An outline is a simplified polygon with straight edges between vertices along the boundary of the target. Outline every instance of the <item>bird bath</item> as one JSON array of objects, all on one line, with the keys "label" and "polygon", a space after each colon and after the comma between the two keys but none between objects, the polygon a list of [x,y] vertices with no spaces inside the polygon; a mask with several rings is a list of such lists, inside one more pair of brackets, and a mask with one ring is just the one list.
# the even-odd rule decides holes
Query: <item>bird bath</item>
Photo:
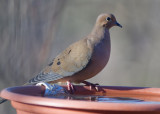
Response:
[{"label": "bird bath", "polygon": [[[29,113],[38,114],[50,114],[57,113],[64,114],[62,113],[75,114],[81,114],[85,113],[89,114],[102,113],[113,114],[111,113],[117,114],[122,113],[124,114],[129,113],[149,114],[147,113],[154,114],[159,114],[160,112],[160,88],[137,87],[130,87],[108,86],[99,86],[99,91],[94,90],[90,90],[89,87],[85,86],[78,86],[77,84],[75,94],[70,96],[71,97],[62,96],[58,98],[48,97],[43,97],[44,92],[45,88],[42,86],[25,86],[13,87],[7,88],[1,91],[1,97],[2,97],[11,101],[12,106],[17,110],[17,114],[31,114]],[[62,87],[66,88],[66,85]]]}]

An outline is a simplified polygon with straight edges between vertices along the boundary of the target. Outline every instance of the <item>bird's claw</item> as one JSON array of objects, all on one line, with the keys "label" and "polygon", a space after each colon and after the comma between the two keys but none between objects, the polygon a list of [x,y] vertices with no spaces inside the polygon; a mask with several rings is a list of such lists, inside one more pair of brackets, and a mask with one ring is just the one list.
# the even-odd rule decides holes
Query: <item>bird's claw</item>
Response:
[{"label": "bird's claw", "polygon": [[74,86],[70,81],[67,81],[68,92],[69,91],[72,95],[76,90]]},{"label": "bird's claw", "polygon": [[100,85],[98,83],[94,84],[86,81],[81,82],[83,83],[87,86],[90,86],[90,90],[92,90],[94,88],[97,90],[95,91],[99,91],[98,85]]}]

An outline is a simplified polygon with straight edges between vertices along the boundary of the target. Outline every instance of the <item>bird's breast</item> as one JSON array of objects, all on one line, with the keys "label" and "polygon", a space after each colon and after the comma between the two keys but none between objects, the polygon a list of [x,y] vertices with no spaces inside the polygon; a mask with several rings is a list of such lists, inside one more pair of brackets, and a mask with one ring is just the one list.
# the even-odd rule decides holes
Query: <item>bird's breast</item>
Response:
[{"label": "bird's breast", "polygon": [[97,43],[94,47],[93,53],[91,58],[87,66],[83,70],[79,72],[74,75],[73,76],[73,82],[78,82],[78,83],[83,81],[84,80],[91,78],[100,72],[106,65],[109,59],[110,55],[110,40],[108,39],[104,39],[104,41]]},{"label": "bird's breast", "polygon": [[110,46],[111,48],[110,43],[110,39],[103,39],[103,40],[95,45],[92,58],[91,58],[93,62],[94,63],[92,64],[97,66],[97,73],[99,70],[99,72],[104,68],[108,61],[110,56]]}]

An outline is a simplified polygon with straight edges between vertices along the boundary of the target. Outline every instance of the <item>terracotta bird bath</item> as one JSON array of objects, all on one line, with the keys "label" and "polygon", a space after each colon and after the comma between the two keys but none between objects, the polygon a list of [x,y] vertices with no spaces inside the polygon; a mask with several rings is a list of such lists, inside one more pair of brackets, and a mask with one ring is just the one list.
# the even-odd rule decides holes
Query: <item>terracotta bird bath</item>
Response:
[{"label": "terracotta bird bath", "polygon": [[[16,109],[17,113],[18,114],[95,114],[99,113],[112,114],[125,114],[129,113],[130,114],[134,113],[143,114],[160,114],[160,88],[130,87],[105,86],[99,86],[99,91],[94,90],[90,90],[89,87],[85,86],[77,86],[79,85],[75,86],[77,91],[75,93],[72,98],[53,98],[43,97],[44,92],[45,88],[42,86],[25,86],[13,87],[7,88],[1,91],[1,97],[2,97],[11,101],[12,106]],[[66,85],[62,87],[66,88]],[[109,99],[108,101],[105,99]],[[119,99],[117,100],[114,99]]]}]

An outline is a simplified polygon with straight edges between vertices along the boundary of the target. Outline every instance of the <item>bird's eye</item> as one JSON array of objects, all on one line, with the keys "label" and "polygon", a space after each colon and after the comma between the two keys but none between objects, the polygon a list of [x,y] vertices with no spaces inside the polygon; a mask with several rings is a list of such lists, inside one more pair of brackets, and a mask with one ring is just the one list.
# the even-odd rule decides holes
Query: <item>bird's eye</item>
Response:
[{"label": "bird's eye", "polygon": [[112,19],[109,17],[107,17],[106,20],[109,21]]}]

